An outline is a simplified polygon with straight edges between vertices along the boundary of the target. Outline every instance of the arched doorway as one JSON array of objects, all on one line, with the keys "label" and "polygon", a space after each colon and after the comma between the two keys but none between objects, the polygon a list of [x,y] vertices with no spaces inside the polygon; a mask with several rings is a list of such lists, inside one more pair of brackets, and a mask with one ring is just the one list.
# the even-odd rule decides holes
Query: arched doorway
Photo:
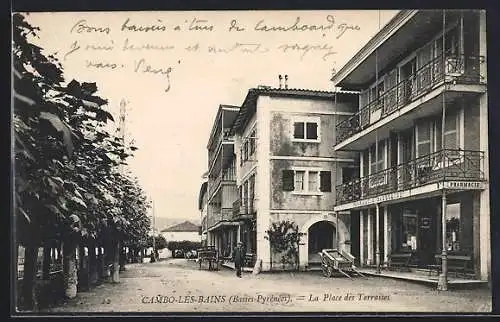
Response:
[{"label": "arched doorway", "polygon": [[321,259],[318,253],[325,249],[337,248],[336,233],[335,227],[333,223],[329,221],[323,220],[324,221],[319,221],[311,225],[308,230],[308,260],[309,264],[312,264],[321,262]]}]

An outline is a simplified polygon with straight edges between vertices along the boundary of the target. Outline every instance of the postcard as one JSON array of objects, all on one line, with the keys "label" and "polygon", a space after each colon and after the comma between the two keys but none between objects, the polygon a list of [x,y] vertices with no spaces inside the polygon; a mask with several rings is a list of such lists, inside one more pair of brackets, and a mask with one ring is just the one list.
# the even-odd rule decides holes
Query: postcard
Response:
[{"label": "postcard", "polygon": [[486,17],[485,10],[325,10],[13,12],[12,73],[13,224],[14,255],[11,259],[15,314],[139,313],[263,313],[492,312]]}]

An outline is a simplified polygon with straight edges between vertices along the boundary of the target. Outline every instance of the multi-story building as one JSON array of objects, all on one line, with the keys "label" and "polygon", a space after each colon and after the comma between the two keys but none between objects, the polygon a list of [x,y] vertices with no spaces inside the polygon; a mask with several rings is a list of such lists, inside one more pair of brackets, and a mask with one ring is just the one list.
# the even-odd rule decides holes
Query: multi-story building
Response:
[{"label": "multi-story building", "polygon": [[415,267],[442,266],[438,286],[446,289],[448,265],[452,257],[468,265],[477,279],[488,280],[490,276],[490,208],[488,178],[488,138],[485,12],[472,10],[402,10],[384,27],[332,77],[333,85],[346,89],[360,91],[359,112],[336,125],[335,151],[360,151],[359,177],[343,182],[337,189],[335,211],[350,211],[353,219],[359,223],[359,245],[353,251],[363,265],[386,265],[393,254],[411,254],[411,265]]},{"label": "multi-story building", "polygon": [[200,189],[198,199],[198,210],[200,211],[201,229],[201,242],[203,246],[207,245],[207,229],[208,229],[207,225],[208,203],[208,173],[205,173],[202,177],[203,180]]},{"label": "multi-story building", "polygon": [[239,107],[227,105],[220,105],[217,113],[214,122],[207,147],[208,151],[208,173],[207,196],[208,204],[206,222],[203,228],[207,235],[207,241],[208,245],[215,246],[221,257],[230,257],[236,244],[237,224],[233,222],[232,213],[233,202],[237,199],[238,195],[236,184],[236,168],[234,158],[234,139],[231,133],[231,127],[239,111]]},{"label": "multi-story building", "polygon": [[335,124],[340,120],[352,116],[357,109],[358,97],[355,92],[329,92],[282,88],[257,87],[249,90],[233,126],[235,138],[237,184],[240,198],[234,203],[234,217],[239,226],[237,238],[243,242],[248,252],[253,253],[263,271],[281,267],[278,256],[273,256],[266,232],[272,224],[285,220],[295,224],[303,235],[298,250],[299,264],[301,269],[307,269],[313,261],[319,262],[318,252],[325,248],[340,248],[349,251],[351,226],[348,212],[337,216],[333,213],[336,183],[340,183],[342,175],[350,176],[349,172],[357,172],[352,167],[357,164],[352,152],[334,151],[332,142],[335,142]]}]

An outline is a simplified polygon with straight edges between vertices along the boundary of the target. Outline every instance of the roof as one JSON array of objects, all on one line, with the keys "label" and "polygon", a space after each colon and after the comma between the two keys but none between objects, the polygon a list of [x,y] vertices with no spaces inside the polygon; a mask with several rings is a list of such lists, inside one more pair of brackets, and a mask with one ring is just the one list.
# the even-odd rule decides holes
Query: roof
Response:
[{"label": "roof", "polygon": [[199,226],[189,221],[185,221],[183,222],[172,226],[165,229],[161,230],[161,232],[198,232],[199,230]]},{"label": "roof", "polygon": [[338,71],[331,79],[334,84],[335,85],[341,82],[349,73],[353,68],[359,64],[377,48],[380,46],[384,39],[393,34],[396,30],[410,19],[418,10],[401,10],[382,28]]},{"label": "roof", "polygon": [[220,104],[216,115],[213,124],[210,135],[209,140],[207,144],[207,148],[211,145],[214,139],[214,135],[216,131],[217,127],[219,121],[222,116],[222,111],[224,110],[228,110],[233,111],[238,110],[241,108],[239,106],[224,104]]},{"label": "roof", "polygon": [[340,96],[347,96],[358,95],[359,91],[349,91],[345,90],[327,91],[293,88],[283,88],[261,87],[249,89],[248,93],[243,103],[233,124],[231,132],[239,132],[246,124],[248,120],[247,115],[252,115],[255,111],[256,105],[255,107],[256,100],[259,95],[267,95],[277,97],[313,98],[314,99],[333,99]]}]

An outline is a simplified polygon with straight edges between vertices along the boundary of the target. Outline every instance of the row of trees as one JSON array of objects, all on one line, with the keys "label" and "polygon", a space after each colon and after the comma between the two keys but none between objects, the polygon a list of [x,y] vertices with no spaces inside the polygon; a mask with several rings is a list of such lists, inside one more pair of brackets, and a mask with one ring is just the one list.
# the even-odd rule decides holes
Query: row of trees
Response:
[{"label": "row of trees", "polygon": [[25,309],[32,309],[34,305],[33,291],[36,281],[38,248],[49,249],[62,246],[65,295],[70,298],[76,296],[76,284],[75,249],[83,244],[93,254],[95,249],[105,248],[106,261],[113,264],[113,281],[119,281],[119,260],[121,249],[126,246],[133,251],[145,246],[150,224],[147,214],[149,203],[137,180],[120,170],[136,148],[126,144],[120,136],[108,130],[107,122],[114,121],[112,115],[103,108],[108,102],[96,94],[98,90],[95,83],[81,83],[75,80],[65,82],[62,65],[53,55],[46,56],[41,48],[32,43],[31,39],[36,36],[39,29],[30,25],[22,14],[13,14],[13,63],[14,107],[13,111],[15,223],[17,243],[25,248],[25,254],[22,296]]}]

